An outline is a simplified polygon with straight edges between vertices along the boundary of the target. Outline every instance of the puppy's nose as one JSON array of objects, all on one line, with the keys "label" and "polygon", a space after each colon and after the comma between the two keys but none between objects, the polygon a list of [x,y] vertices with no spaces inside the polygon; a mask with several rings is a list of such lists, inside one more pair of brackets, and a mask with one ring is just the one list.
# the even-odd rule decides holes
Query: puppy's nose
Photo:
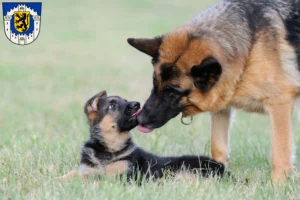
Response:
[{"label": "puppy's nose", "polygon": [[140,103],[138,102],[131,102],[129,106],[131,109],[139,109],[140,107]]}]

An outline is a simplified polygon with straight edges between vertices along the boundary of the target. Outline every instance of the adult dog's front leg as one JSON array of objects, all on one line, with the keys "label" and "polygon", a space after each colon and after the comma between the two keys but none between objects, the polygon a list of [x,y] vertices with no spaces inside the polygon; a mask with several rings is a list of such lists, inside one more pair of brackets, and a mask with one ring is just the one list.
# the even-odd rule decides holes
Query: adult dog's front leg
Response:
[{"label": "adult dog's front leg", "polygon": [[273,182],[277,183],[281,183],[285,182],[286,178],[290,173],[292,169],[292,163],[291,159],[292,149],[292,141],[291,120],[293,107],[293,103],[291,100],[290,102],[278,104],[274,104],[268,105],[268,110],[272,131],[272,178]]},{"label": "adult dog's front leg", "polygon": [[230,109],[222,111],[221,112],[211,113],[211,149],[212,157],[217,161],[222,163],[226,165],[227,164],[228,154],[228,146],[230,118]]}]

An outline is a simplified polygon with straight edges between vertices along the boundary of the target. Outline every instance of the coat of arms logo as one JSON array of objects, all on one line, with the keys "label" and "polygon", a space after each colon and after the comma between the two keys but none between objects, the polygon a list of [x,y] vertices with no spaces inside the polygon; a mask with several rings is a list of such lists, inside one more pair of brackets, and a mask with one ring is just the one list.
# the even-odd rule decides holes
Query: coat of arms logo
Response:
[{"label": "coat of arms logo", "polygon": [[4,2],[2,4],[3,8],[4,26],[4,31],[8,39],[15,44],[21,45],[25,45],[30,44],[36,40],[40,32],[41,22],[41,13],[42,3],[34,2],[30,3],[22,2],[18,3]]}]

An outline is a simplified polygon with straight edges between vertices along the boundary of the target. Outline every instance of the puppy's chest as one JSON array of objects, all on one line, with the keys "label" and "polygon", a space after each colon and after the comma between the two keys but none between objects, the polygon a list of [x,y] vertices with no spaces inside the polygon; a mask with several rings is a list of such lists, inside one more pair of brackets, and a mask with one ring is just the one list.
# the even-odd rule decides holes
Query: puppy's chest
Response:
[{"label": "puppy's chest", "polygon": [[100,152],[95,152],[96,157],[98,161],[101,165],[101,166],[105,166],[104,167],[113,163],[117,162],[121,160],[125,160],[129,161],[126,157],[130,156],[135,149],[135,146],[131,146],[130,148],[125,148],[124,150],[117,152],[106,152],[108,151]]},{"label": "puppy's chest", "polygon": [[97,156],[98,163],[101,163],[102,166],[105,166],[115,162],[121,159],[123,157],[119,155],[115,155],[111,153],[103,152],[104,153],[99,153]]}]

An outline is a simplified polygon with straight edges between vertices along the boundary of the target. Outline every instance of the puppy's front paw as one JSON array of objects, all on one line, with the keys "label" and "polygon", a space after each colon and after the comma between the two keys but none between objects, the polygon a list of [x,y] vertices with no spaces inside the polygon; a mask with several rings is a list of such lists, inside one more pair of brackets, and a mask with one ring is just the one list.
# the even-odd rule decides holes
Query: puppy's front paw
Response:
[{"label": "puppy's front paw", "polygon": [[58,180],[61,181],[66,181],[71,180],[74,176],[78,175],[78,174],[77,170],[73,170],[68,173],[62,176],[58,177]]}]

